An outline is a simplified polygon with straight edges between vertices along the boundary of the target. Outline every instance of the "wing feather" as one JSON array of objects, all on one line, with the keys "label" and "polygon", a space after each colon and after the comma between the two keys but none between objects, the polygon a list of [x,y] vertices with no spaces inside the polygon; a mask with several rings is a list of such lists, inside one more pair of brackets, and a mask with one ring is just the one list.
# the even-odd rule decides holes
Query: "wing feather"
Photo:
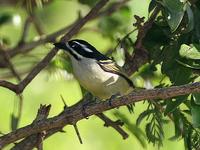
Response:
[{"label": "wing feather", "polygon": [[127,81],[130,86],[134,88],[134,86],[132,82],[129,78],[125,73],[121,67],[111,60],[107,59],[109,60],[100,60],[97,62],[99,65],[104,71],[112,73],[117,74],[122,77]]}]

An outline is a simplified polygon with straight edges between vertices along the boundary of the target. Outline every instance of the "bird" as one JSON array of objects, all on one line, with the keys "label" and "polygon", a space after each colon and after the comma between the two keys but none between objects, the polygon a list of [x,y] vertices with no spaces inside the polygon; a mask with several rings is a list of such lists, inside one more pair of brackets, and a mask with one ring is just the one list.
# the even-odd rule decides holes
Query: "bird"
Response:
[{"label": "bird", "polygon": [[100,99],[104,100],[112,98],[112,96],[117,95],[121,95],[119,96],[125,95],[132,91],[134,88],[133,82],[132,82],[123,70],[115,61],[103,54],[99,52],[96,48],[86,41],[81,39],[73,39],[67,42],[60,42],[54,43],[54,46],[59,49],[64,50],[69,56],[71,60],[72,64],[73,73],[75,77],[83,88],[84,88],[88,91],[94,96]]}]

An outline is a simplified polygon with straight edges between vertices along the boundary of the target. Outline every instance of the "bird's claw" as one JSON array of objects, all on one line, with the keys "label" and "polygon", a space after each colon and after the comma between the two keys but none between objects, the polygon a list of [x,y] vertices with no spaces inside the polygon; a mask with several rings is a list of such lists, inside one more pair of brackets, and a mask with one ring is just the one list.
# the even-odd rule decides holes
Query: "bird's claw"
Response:
[{"label": "bird's claw", "polygon": [[118,97],[122,95],[119,93],[117,93],[113,95],[109,98],[111,99],[108,99],[109,106],[112,107],[112,100],[113,100]]},{"label": "bird's claw", "polygon": [[89,116],[88,114],[87,114],[85,110],[87,110],[84,108],[88,107],[86,106],[97,101],[98,99],[96,97],[92,97],[94,98],[87,100],[83,102],[82,109],[82,113],[85,119],[89,119],[88,115]]}]

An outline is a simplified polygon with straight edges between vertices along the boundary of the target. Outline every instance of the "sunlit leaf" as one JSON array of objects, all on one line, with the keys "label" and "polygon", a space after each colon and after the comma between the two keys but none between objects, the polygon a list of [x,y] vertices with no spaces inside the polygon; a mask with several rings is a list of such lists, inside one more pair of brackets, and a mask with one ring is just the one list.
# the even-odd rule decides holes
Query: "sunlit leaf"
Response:
[{"label": "sunlit leaf", "polygon": [[200,93],[193,93],[192,96],[195,103],[195,104],[200,105]]},{"label": "sunlit leaf", "polygon": [[189,59],[200,59],[200,49],[198,49],[196,45],[196,48],[195,45],[189,45],[191,46],[184,44],[182,44],[180,48],[179,52],[182,57],[185,57]]},{"label": "sunlit leaf", "polygon": [[168,23],[173,33],[176,29],[177,29],[181,22],[183,18],[184,14],[184,12],[176,12],[172,13],[173,12],[169,13],[169,14],[167,18]]},{"label": "sunlit leaf", "polygon": [[184,3],[179,0],[165,0],[162,2],[160,3],[165,7],[166,11],[166,18],[170,27],[172,32],[174,32],[179,26],[183,18],[185,12],[184,7]]},{"label": "sunlit leaf", "polygon": [[191,109],[192,119],[192,123],[194,127],[200,127],[200,105],[195,104],[195,102],[193,101],[191,101]]}]

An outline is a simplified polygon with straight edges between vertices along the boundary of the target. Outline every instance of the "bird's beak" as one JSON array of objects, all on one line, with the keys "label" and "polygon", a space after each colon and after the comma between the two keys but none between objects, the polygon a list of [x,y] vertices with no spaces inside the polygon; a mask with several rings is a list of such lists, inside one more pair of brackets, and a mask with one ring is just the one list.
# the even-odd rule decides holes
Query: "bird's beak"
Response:
[{"label": "bird's beak", "polygon": [[62,42],[60,42],[52,44],[57,48],[65,50],[66,50],[70,49],[68,48],[66,43]]}]

